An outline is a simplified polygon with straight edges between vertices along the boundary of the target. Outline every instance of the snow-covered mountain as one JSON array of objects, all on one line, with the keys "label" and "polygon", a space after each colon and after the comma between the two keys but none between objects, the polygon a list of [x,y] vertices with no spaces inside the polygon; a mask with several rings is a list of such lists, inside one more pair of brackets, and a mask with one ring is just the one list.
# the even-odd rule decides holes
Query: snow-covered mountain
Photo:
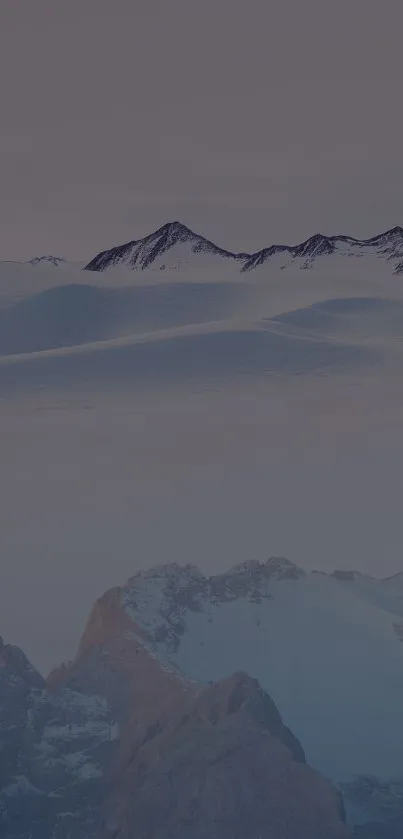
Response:
[{"label": "snow-covered mountain", "polygon": [[58,257],[51,255],[44,255],[42,256],[38,256],[28,260],[28,264],[34,266],[46,265],[50,265],[54,267],[59,267],[63,265],[66,265],[67,261],[64,257]]},{"label": "snow-covered mountain", "polygon": [[[63,714],[68,726],[86,696],[87,708],[94,707],[94,719],[88,744],[70,743],[78,767],[88,765],[106,787],[106,809],[90,808],[91,818],[107,820],[121,839],[126,839],[142,827],[152,839],[181,838],[181,820],[186,812],[186,838],[217,834],[211,831],[215,819],[221,819],[217,839],[238,836],[236,824],[242,825],[241,839],[256,839],[267,831],[278,839],[294,839],[294,821],[285,828],[281,813],[293,813],[296,819],[296,839],[347,837],[331,787],[321,786],[325,775],[341,790],[352,834],[363,839],[398,839],[403,825],[403,574],[378,580],[354,571],[307,572],[284,558],[272,558],[265,562],[248,561],[216,576],[206,576],[192,565],[167,564],[137,573],[125,586],[107,591],[94,606],[75,660],[51,673],[46,686],[35,684],[36,701],[56,703],[69,703]],[[40,733],[39,744],[61,725],[54,709],[55,720]],[[87,812],[73,800],[79,826]],[[60,759],[64,768],[67,730],[65,724]],[[96,756],[107,739],[104,764]],[[306,771],[301,745],[314,772]],[[237,817],[222,816],[222,801],[227,800],[226,811]],[[191,810],[196,789],[200,810]],[[82,786],[81,802],[93,795]],[[27,777],[33,783],[32,754]],[[19,784],[18,795],[27,795],[27,789]],[[149,801],[159,804],[150,815]],[[206,833],[193,832],[197,822]],[[115,773],[107,774],[112,760]]]},{"label": "snow-covered mountain", "polygon": [[224,261],[242,271],[250,271],[264,265],[268,266],[272,263],[275,267],[283,269],[295,264],[304,269],[312,267],[318,258],[335,255],[346,257],[358,257],[369,256],[378,257],[391,263],[391,270],[401,274],[403,270],[403,228],[398,226],[386,232],[366,240],[361,240],[348,236],[326,236],[322,234],[316,234],[301,244],[293,245],[272,245],[252,254],[243,252],[235,253],[221,248],[177,221],[166,224],[149,236],[102,252],[88,263],[85,270],[102,271],[117,265],[143,270],[149,268],[164,270],[177,270],[183,267],[217,268]]},{"label": "snow-covered mountain", "polygon": [[287,267],[291,262],[295,262],[303,268],[312,267],[318,257],[333,255],[352,257],[375,256],[391,261],[393,270],[397,273],[401,271],[402,265],[395,260],[400,260],[403,254],[403,227],[396,226],[391,230],[366,240],[359,240],[349,236],[325,236],[321,234],[316,234],[301,244],[294,246],[275,245],[253,254],[244,266],[244,270],[249,270],[270,262],[275,255],[281,263],[281,267]]},{"label": "snow-covered mountain", "polygon": [[0,835],[6,839],[46,839],[51,836],[91,839],[99,836],[97,814],[99,807],[99,794],[104,788],[106,767],[110,764],[117,747],[119,731],[105,699],[99,696],[89,696],[67,688],[47,689],[45,681],[30,664],[23,652],[16,647],[4,644],[0,638]]},{"label": "snow-covered mountain", "polygon": [[[0,644],[0,829],[7,839],[112,839],[143,835],[153,839],[257,839],[268,836],[278,839],[399,839],[402,830],[403,752],[403,575],[378,580],[355,572],[307,573],[282,557],[263,562],[248,561],[222,574],[206,577],[194,566],[165,565],[135,574],[124,587],[111,589],[95,603],[75,660],[53,671],[45,682],[18,648]],[[338,785],[351,828],[346,828]]]},{"label": "snow-covered mountain", "polygon": [[155,839],[247,839],[349,839],[340,796],[328,781],[306,765],[302,745],[284,725],[272,700],[253,679],[242,672],[207,688],[181,679],[176,672],[163,667],[145,647],[144,638],[125,627],[124,608],[114,593],[103,598],[93,613],[75,663],[53,674],[47,685],[18,648],[0,645],[0,833],[6,839],[130,839],[134,836]]},{"label": "snow-covered mountain", "polygon": [[125,244],[100,253],[86,266],[86,270],[101,271],[113,266],[120,265],[135,269],[145,269],[151,267],[161,269],[177,269],[184,265],[192,264],[207,268],[224,260],[238,264],[241,268],[248,258],[248,254],[236,254],[223,249],[201,236],[195,233],[179,222],[175,221],[166,224],[150,235],[142,239]]},{"label": "snow-covered mountain", "polygon": [[[193,566],[166,565],[136,574],[123,588],[110,589],[95,605],[74,661],[55,670],[45,682],[18,648],[0,643],[0,829],[6,839],[112,839],[143,835],[153,839],[261,839],[346,839],[352,835],[366,839],[398,839],[402,830],[403,733],[403,580],[402,575],[379,580],[355,572],[307,573],[283,558],[273,558],[264,563],[250,561],[217,576],[206,577]],[[345,825],[340,793],[319,773],[320,769],[342,787],[351,833]]]},{"label": "snow-covered mountain", "polygon": [[256,678],[274,699],[286,722],[304,744],[309,763],[338,783],[349,783],[359,776],[373,776],[385,782],[403,777],[403,575],[379,580],[355,572],[307,573],[285,559],[271,559],[264,563],[250,561],[218,576],[206,577],[195,567],[170,565],[139,573],[128,582],[121,595],[135,632],[142,632],[147,644],[160,661],[175,668],[187,678],[204,682],[224,678],[235,670],[243,669]]}]

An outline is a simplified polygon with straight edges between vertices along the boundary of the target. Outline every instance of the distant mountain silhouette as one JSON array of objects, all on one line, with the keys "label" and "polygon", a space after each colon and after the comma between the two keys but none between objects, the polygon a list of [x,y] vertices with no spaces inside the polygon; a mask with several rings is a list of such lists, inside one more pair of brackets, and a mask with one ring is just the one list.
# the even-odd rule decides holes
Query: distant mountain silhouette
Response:
[{"label": "distant mountain silhouette", "polygon": [[215,267],[224,261],[238,266],[241,271],[250,271],[268,262],[275,256],[282,256],[290,261],[300,262],[301,267],[311,267],[318,257],[338,254],[357,256],[367,253],[399,262],[393,267],[397,273],[403,272],[403,228],[399,226],[366,240],[361,240],[345,235],[328,236],[318,233],[302,243],[295,245],[274,244],[255,253],[234,252],[221,248],[201,235],[194,232],[177,220],[166,224],[150,235],[101,252],[85,266],[88,271],[103,271],[111,267],[119,265],[138,270],[157,268],[161,270],[173,270],[185,266],[207,266],[208,262]]}]

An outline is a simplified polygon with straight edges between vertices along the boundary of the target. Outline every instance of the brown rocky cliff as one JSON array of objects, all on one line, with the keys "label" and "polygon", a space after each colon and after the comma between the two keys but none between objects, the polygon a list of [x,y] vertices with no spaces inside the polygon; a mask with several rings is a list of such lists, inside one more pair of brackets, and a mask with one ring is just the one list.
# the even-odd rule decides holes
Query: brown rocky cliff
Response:
[{"label": "brown rocky cliff", "polygon": [[200,689],[186,681],[175,670],[163,666],[153,654],[146,632],[129,617],[122,602],[122,590],[118,587],[108,591],[94,604],[75,659],[52,673],[47,681],[50,686],[63,685],[86,694],[96,694],[106,698],[121,726],[130,727],[130,734],[122,738],[122,744],[141,742],[149,727],[160,723],[172,716],[189,696],[195,696]]},{"label": "brown rocky cliff", "polygon": [[126,762],[121,764],[121,773],[111,800],[114,817],[113,836],[117,839],[130,839],[134,836],[150,839],[281,839],[348,839],[349,833],[344,823],[340,796],[330,783],[305,764],[300,744],[283,725],[275,705],[255,681],[243,674],[237,674],[229,679],[207,688],[164,726],[150,731],[148,738],[134,749]]},{"label": "brown rocky cliff", "polygon": [[105,799],[106,838],[133,839],[221,839],[347,839],[349,834],[343,822],[340,797],[332,785],[306,765],[302,748],[294,736],[284,725],[275,705],[256,681],[241,673],[210,687],[190,683],[157,657],[145,632],[130,619],[123,605],[121,589],[117,588],[106,593],[94,606],[75,660],[57,674],[56,681],[85,694],[98,694],[107,700],[120,727],[120,744],[109,772],[109,792]]}]

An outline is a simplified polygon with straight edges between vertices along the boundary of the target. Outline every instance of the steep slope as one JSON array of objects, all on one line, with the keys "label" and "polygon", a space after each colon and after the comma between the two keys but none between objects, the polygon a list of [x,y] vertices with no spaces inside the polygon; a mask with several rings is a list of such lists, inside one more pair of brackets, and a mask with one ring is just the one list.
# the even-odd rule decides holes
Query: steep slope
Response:
[{"label": "steep slope", "polygon": [[333,839],[347,837],[341,803],[331,786],[305,766],[301,747],[284,727],[274,705],[257,683],[243,674],[237,674],[231,678],[209,688],[172,720],[169,726],[153,735],[131,756],[123,784],[118,784],[117,829],[116,836],[128,839],[134,835],[143,835],[155,839],[255,839],[261,837],[307,839]]},{"label": "steep slope", "polygon": [[64,684],[76,690],[104,695],[120,721],[122,734],[119,757],[115,765],[111,793],[107,806],[106,822],[114,837],[146,836],[150,839],[186,839],[210,836],[214,839],[255,839],[266,835],[274,839],[333,839],[347,837],[340,799],[330,784],[306,766],[302,746],[285,726],[273,702],[256,681],[241,672],[205,689],[198,682],[186,680],[175,667],[161,663],[152,650],[148,634],[127,613],[124,590],[117,588],[105,594],[94,608],[74,663],[51,676],[50,684]]},{"label": "steep slope", "polygon": [[403,228],[399,226],[366,240],[360,240],[350,236],[326,236],[322,234],[316,234],[300,244],[294,245],[274,244],[253,254],[231,252],[219,247],[179,222],[169,222],[149,236],[102,252],[93,258],[85,268],[90,271],[102,271],[118,265],[138,270],[150,269],[171,270],[198,268],[205,270],[221,270],[225,264],[239,270],[248,272],[261,267],[280,269],[288,268],[294,265],[303,269],[312,268],[321,257],[371,257],[378,258],[390,263],[390,270],[399,274],[403,255]]},{"label": "steep slope", "polygon": [[103,596],[94,609],[75,662],[54,672],[46,685],[19,650],[8,646],[0,648],[0,740],[1,762],[0,791],[0,823],[2,835],[10,839],[88,839],[141,836],[150,839],[242,839],[344,839],[348,837],[340,796],[325,779],[307,766],[301,745],[283,723],[275,705],[256,681],[241,673],[208,688],[185,680],[174,669],[162,666],[152,653],[145,634],[126,614],[120,588]]},{"label": "steep slope", "polygon": [[105,789],[107,772],[117,746],[118,728],[104,699],[96,696],[87,696],[60,686],[57,690],[47,691],[44,680],[32,667],[19,649],[0,642],[0,834],[5,839],[49,839],[54,836],[78,839],[91,839],[99,836],[99,809]]},{"label": "steep slope", "polygon": [[151,267],[161,269],[176,269],[184,265],[201,263],[203,267],[208,267],[209,263],[217,266],[224,260],[243,265],[249,254],[235,254],[223,249],[201,236],[195,233],[179,222],[175,221],[166,224],[151,235],[105,251],[96,256],[85,268],[90,271],[102,271],[112,266],[120,265],[136,269],[145,269]]},{"label": "steep slope", "polygon": [[280,708],[286,722],[303,742],[310,763],[337,781],[350,781],[355,775],[370,774],[385,779],[403,776],[403,609],[400,583],[372,579],[358,574],[344,575],[307,574],[285,560],[271,560],[266,563],[248,562],[219,577],[206,578],[193,567],[166,566],[136,575],[125,587],[124,596],[127,612],[148,635],[153,649],[162,661],[171,663],[189,678],[207,681],[224,678],[236,670],[244,670],[258,679]]},{"label": "steep slope", "polygon": [[58,267],[66,264],[67,260],[61,257],[56,257],[52,255],[37,256],[31,259],[27,262],[32,266],[50,265],[54,267]]},{"label": "steep slope", "polygon": [[248,271],[263,265],[286,268],[294,264],[304,269],[313,268],[319,257],[374,257],[390,262],[391,270],[398,274],[401,269],[400,261],[403,255],[403,227],[396,226],[390,230],[366,240],[360,240],[350,236],[326,236],[322,234],[316,234],[304,242],[294,246],[274,245],[252,255],[245,263],[242,270]]}]

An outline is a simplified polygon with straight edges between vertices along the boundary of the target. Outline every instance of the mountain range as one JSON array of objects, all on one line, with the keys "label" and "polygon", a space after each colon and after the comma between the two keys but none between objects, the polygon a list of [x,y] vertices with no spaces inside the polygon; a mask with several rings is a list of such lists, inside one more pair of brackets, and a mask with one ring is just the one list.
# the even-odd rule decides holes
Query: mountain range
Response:
[{"label": "mountain range", "polygon": [[35,266],[49,265],[54,267],[58,267],[67,263],[66,259],[62,257],[58,257],[51,255],[44,255],[35,257],[28,261],[28,264]]},{"label": "mountain range", "polygon": [[328,236],[316,234],[298,245],[272,245],[255,253],[233,252],[222,248],[200,235],[194,232],[178,221],[167,223],[150,235],[104,251],[95,256],[85,267],[87,271],[103,271],[114,266],[123,266],[131,269],[142,270],[150,268],[162,270],[173,270],[190,265],[199,265],[204,268],[209,265],[233,265],[241,271],[246,272],[275,263],[276,267],[283,269],[294,263],[303,268],[312,267],[318,258],[331,255],[338,255],[344,257],[361,257],[365,255],[377,256],[391,263],[392,269],[395,273],[403,273],[403,228],[399,226],[366,240],[361,240],[345,235]]},{"label": "mountain range", "polygon": [[379,580],[355,572],[307,573],[286,559],[273,558],[265,562],[249,561],[213,577],[205,577],[196,567],[171,564],[139,572],[124,585],[110,590],[95,603],[74,661],[55,669],[45,681],[18,648],[0,643],[0,825],[5,839],[200,839],[292,839],[399,839],[403,823],[403,701],[403,575]]}]

